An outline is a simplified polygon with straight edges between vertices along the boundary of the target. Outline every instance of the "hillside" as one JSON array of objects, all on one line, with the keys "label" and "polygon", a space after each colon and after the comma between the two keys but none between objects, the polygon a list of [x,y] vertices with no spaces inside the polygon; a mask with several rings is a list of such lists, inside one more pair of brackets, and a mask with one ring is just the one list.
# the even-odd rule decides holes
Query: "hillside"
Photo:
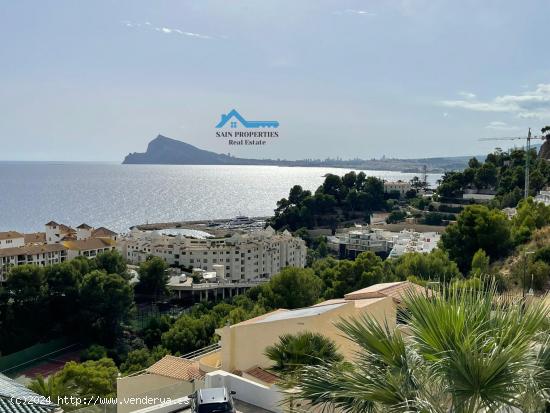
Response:
[{"label": "hillside", "polygon": [[383,170],[420,173],[425,165],[428,172],[442,172],[448,170],[463,170],[471,156],[444,157],[416,159],[373,159],[369,160],[357,159],[346,160],[334,159],[307,159],[294,161],[265,159],[252,159],[240,158],[201,149],[184,142],[159,135],[149,143],[146,151],[142,153],[135,152],[127,155],[122,164],[141,164],[220,165],[266,165],[320,167],[334,167],[359,169]]}]

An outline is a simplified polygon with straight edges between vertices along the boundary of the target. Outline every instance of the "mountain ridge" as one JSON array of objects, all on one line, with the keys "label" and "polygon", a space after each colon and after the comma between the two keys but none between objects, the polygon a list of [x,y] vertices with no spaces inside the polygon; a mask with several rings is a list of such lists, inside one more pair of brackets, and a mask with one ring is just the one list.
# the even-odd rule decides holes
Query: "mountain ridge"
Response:
[{"label": "mountain ridge", "polygon": [[129,153],[121,163],[126,164],[156,164],[179,165],[265,165],[288,166],[305,166],[313,167],[317,166],[382,170],[408,172],[421,172],[425,164],[428,172],[441,172],[448,170],[464,169],[472,156],[438,157],[411,159],[378,159],[364,160],[360,159],[346,160],[331,159],[321,160],[311,160],[307,159],[294,161],[284,160],[240,158],[201,149],[188,143],[160,135],[149,142],[146,152],[137,152]]}]

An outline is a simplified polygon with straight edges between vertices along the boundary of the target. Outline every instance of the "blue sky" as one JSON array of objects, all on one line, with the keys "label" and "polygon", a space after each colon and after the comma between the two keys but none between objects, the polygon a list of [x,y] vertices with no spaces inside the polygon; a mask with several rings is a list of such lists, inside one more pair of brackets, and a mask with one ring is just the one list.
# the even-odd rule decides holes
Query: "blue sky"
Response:
[{"label": "blue sky", "polygon": [[[148,141],[159,133],[205,148],[247,157],[298,158],[409,157],[474,154],[489,151],[496,144],[476,141],[480,137],[524,134],[529,126],[537,130],[550,122],[550,56],[548,52],[550,1],[393,0],[375,1],[160,0],[26,1],[2,1],[0,33],[0,160],[121,160],[128,152],[143,151]],[[280,121],[280,136],[263,147],[235,148],[215,136],[215,123],[233,107],[247,118]]]}]

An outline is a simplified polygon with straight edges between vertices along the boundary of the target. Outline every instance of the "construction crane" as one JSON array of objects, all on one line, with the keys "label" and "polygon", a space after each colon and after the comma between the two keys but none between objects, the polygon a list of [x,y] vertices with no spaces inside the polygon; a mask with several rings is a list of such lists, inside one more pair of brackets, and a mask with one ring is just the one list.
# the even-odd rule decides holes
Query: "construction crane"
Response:
[{"label": "construction crane", "polygon": [[533,136],[531,133],[531,129],[529,127],[527,137],[506,137],[486,138],[482,138],[478,141],[489,141],[512,140],[522,140],[526,139],[526,154],[525,175],[524,198],[527,198],[529,195],[529,178],[530,174],[529,172],[530,156],[531,140],[536,139],[544,140],[548,137],[543,135],[541,136]]}]

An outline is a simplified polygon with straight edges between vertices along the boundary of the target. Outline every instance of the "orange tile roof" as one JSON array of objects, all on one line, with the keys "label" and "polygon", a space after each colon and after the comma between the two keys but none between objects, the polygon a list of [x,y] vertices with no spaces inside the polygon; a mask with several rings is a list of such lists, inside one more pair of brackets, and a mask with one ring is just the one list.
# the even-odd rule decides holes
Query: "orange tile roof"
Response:
[{"label": "orange tile roof", "polygon": [[258,366],[255,366],[243,372],[265,383],[269,384],[273,384],[279,381],[280,377]]},{"label": "orange tile roof", "polygon": [[67,240],[62,242],[64,246],[71,250],[89,250],[102,249],[107,247],[111,247],[115,245],[114,241],[98,238],[91,238],[83,240]]},{"label": "orange tile roof", "polygon": [[193,361],[179,357],[167,355],[147,369],[146,370],[148,373],[176,379],[188,381],[195,379],[200,379],[204,377],[205,373],[200,370],[198,366],[198,361]]}]

